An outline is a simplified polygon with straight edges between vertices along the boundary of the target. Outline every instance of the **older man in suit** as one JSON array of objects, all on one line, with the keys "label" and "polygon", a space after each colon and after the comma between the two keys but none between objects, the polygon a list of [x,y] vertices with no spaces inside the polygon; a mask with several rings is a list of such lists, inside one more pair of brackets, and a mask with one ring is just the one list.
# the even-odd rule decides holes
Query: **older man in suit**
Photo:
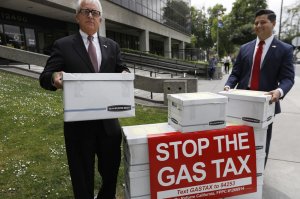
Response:
[{"label": "older man in suit", "polygon": [[[98,164],[98,170],[102,178],[102,185],[97,196],[98,199],[111,199],[115,198],[117,178],[121,155],[120,146],[122,137],[119,123],[117,119],[109,119],[105,120],[96,120],[90,121],[68,122],[64,122],[64,132],[66,149],[69,167],[73,188],[74,195],[76,199],[94,199],[94,179],[95,157],[97,154]],[[58,89],[62,88],[62,72],[75,73],[93,73],[97,72],[104,73],[113,73],[130,72],[122,63],[118,44],[111,40],[99,36],[98,32],[101,21],[102,7],[99,0],[79,0],[76,11],[76,21],[78,22],[80,29],[78,33],[58,40],[54,43],[51,56],[48,60],[44,70],[40,76],[40,84],[43,88],[54,91]]]},{"label": "older man in suit", "polygon": [[[294,84],[294,79],[295,75],[293,61],[293,48],[292,46],[274,38],[273,32],[276,22],[276,16],[274,12],[270,10],[263,9],[258,11],[255,16],[254,28],[257,38],[254,40],[241,46],[241,47],[232,71],[225,85],[224,90],[229,90],[230,88],[247,89],[265,91],[269,92],[272,96],[271,103],[275,102],[275,113],[277,114],[281,112],[279,100],[283,98],[287,94]],[[266,147],[266,156],[265,165],[267,160],[272,132],[272,123],[268,127]]]}]

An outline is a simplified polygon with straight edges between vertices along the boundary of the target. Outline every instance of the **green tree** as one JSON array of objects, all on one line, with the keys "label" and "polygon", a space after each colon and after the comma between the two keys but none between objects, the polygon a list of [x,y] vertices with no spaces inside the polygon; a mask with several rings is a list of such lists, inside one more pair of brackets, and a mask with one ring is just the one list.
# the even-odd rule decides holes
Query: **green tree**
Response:
[{"label": "green tree", "polygon": [[299,3],[298,1],[294,7],[284,9],[286,12],[286,16],[287,16],[283,21],[281,31],[281,35],[282,40],[288,43],[292,43],[291,42],[295,37],[300,36],[300,1]]},{"label": "green tree", "polygon": [[230,28],[232,33],[229,38],[232,43],[238,45],[240,45],[252,40],[257,37],[253,31],[253,25],[255,17],[255,13],[260,9],[266,9],[267,5],[266,0],[236,0],[236,1],[233,5],[232,11],[229,15],[227,20],[232,21],[227,24],[230,24]]},{"label": "green tree", "polygon": [[[266,0],[237,0],[233,5],[232,11],[227,15],[224,14],[226,10],[223,5],[219,4],[207,9],[206,13],[203,7],[200,11],[194,8],[191,8],[191,14],[192,46],[197,48],[201,48],[206,50],[207,54],[213,52],[217,52],[216,44],[218,43],[219,58],[225,56],[223,55],[234,54],[237,47],[252,40],[256,38],[256,36],[253,30],[253,25],[255,18],[255,13],[260,9],[266,9],[267,5]],[[220,20],[224,26],[221,27],[217,27]]]},{"label": "green tree", "polygon": [[221,57],[226,56],[224,55],[229,55],[233,54],[235,50],[234,46],[235,45],[231,42],[230,37],[233,31],[232,30],[230,27],[231,27],[231,22],[232,22],[229,17],[229,15],[225,15],[222,17],[223,27],[224,28],[219,28],[219,48],[220,52],[219,52]]},{"label": "green tree", "polygon": [[218,54],[219,52],[218,57],[222,57],[224,54],[224,45],[226,38],[222,37],[225,35],[224,32],[224,19],[223,21],[224,14],[226,10],[221,4],[216,4],[214,7],[210,8],[208,8],[209,20],[209,24],[211,28],[211,36],[213,41],[215,45],[214,47],[215,47],[214,51]]},{"label": "green tree", "polygon": [[196,48],[200,48],[207,52],[205,53],[208,55],[210,50],[213,46],[213,41],[211,37],[211,27],[209,24],[204,8],[200,9],[202,10],[198,10],[194,7],[191,7],[191,28],[192,36],[191,40],[192,46],[190,47]]}]

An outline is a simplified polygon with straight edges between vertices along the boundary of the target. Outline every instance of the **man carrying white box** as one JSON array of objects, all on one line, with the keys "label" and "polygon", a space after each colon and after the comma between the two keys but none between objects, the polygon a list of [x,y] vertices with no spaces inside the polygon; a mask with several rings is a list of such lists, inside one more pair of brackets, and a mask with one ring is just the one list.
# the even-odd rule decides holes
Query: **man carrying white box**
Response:
[{"label": "man carrying white box", "polygon": [[[294,84],[294,79],[295,75],[293,61],[293,47],[276,39],[272,33],[276,23],[276,16],[274,12],[270,10],[259,10],[255,16],[254,29],[258,38],[246,44],[241,47],[232,71],[225,85],[224,90],[228,90],[237,87],[239,89],[244,89],[266,91],[272,96],[270,102],[271,103],[275,102],[275,114],[281,113],[279,99],[282,99],[287,94]],[[272,131],[272,122],[268,127],[266,146],[266,163],[268,155]]]},{"label": "man carrying white box", "polygon": [[[64,122],[64,134],[69,167],[73,187],[74,199],[94,199],[94,180],[95,154],[98,158],[98,170],[102,178],[102,185],[97,198],[111,199],[115,198],[117,178],[120,163],[121,153],[120,146],[122,138],[120,125],[117,119],[108,119],[104,120],[96,120],[69,122]],[[58,40],[54,43],[51,55],[47,62],[46,66],[40,77],[40,85],[45,89],[54,91],[63,87],[62,76],[63,72],[70,73],[115,73],[130,72],[122,63],[119,46],[116,42],[98,35],[99,27],[103,16],[102,7],[99,0],[79,0],[76,9],[76,20],[79,24],[80,30],[76,33]],[[109,92],[116,92],[112,90]]]}]

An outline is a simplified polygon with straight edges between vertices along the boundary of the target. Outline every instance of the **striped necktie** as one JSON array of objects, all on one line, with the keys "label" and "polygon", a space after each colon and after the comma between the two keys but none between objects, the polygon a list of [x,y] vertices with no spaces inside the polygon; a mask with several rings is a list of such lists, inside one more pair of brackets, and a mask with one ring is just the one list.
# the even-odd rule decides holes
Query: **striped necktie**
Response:
[{"label": "striped necktie", "polygon": [[88,53],[89,55],[94,68],[95,72],[98,72],[99,71],[98,66],[97,56],[96,49],[93,43],[93,36],[88,36],[89,45],[88,48]]}]

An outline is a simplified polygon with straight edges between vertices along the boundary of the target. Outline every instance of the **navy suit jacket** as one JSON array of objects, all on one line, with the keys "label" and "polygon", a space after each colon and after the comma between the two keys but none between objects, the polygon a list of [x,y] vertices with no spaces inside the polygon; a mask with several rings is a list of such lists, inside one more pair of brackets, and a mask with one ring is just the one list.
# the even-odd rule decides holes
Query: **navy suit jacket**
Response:
[{"label": "navy suit jacket", "polygon": [[[259,91],[271,91],[281,87],[285,96],[292,87],[294,83],[294,77],[295,75],[293,61],[293,48],[292,46],[274,38],[266,54],[261,67],[259,87]],[[248,89],[249,80],[250,78],[253,61],[253,56],[255,48],[256,40],[254,40],[241,46],[239,53],[237,57],[231,73],[225,85],[227,85],[231,88],[244,89]],[[280,113],[281,111],[279,101],[275,108],[275,113]]]},{"label": "navy suit jacket", "polygon": [[[94,69],[84,44],[81,36],[79,32],[77,33],[60,39],[56,41],[53,46],[51,55],[47,61],[44,71],[40,74],[40,86],[46,89],[54,91],[57,89],[52,84],[52,76],[53,72],[63,71],[69,73],[95,73]],[[102,55],[102,59],[99,73],[120,73],[125,70],[129,72],[128,68],[123,65],[122,62],[119,46],[117,43],[110,39],[102,37],[98,37],[99,41]],[[121,133],[120,125],[119,124],[118,119],[108,119],[102,121],[104,128],[107,134],[115,135]],[[67,125],[71,132],[72,131],[77,129],[76,122],[65,122],[65,131]]]}]

